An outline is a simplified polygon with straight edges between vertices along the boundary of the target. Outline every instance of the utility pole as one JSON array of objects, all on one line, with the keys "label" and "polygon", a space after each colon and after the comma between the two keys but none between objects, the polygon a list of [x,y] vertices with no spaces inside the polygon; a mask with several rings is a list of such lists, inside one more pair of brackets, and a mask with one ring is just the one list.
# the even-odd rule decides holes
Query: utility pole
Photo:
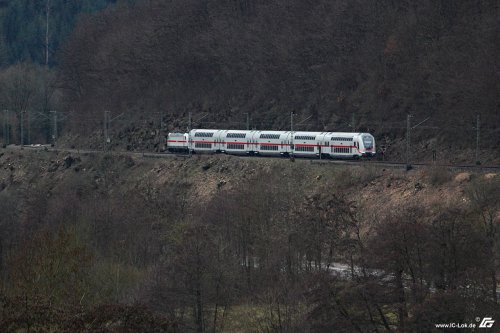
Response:
[{"label": "utility pole", "polygon": [[410,139],[411,133],[410,135],[411,127],[411,116],[409,113],[407,116],[407,127],[406,146],[406,170],[408,171],[412,168],[410,162]]},{"label": "utility pole", "polygon": [[163,145],[162,138],[163,126],[163,122],[162,117],[163,119],[163,113],[161,112],[157,112],[158,116],[158,120],[159,120],[157,133],[158,141],[158,151],[161,151],[162,149],[162,143]]},{"label": "utility pole", "polygon": [[104,110],[104,141],[105,139],[104,146],[104,150],[107,150],[108,143],[110,142],[108,131],[109,129],[109,111]]},{"label": "utility pole", "polygon": [[479,152],[480,134],[480,116],[481,115],[477,114],[476,125],[476,149],[475,153],[476,165],[480,165],[481,163],[479,159]]},{"label": "utility pole", "polygon": [[246,129],[249,130],[250,128],[250,118],[249,113],[246,113]]},{"label": "utility pole", "polygon": [[110,140],[109,131],[111,122],[124,115],[122,113],[115,117],[111,119],[110,116],[110,111],[104,111],[104,132],[105,144],[104,149],[105,151],[108,147],[109,142],[110,144]]},{"label": "utility pole", "polygon": [[294,158],[294,139],[293,124],[293,120],[294,112],[291,112],[290,119],[291,137],[291,146],[290,144],[291,151],[290,155],[291,157],[292,162]]},{"label": "utility pole", "polygon": [[29,110],[27,110],[27,117],[28,133],[28,140],[27,144],[30,145],[31,143],[31,115]]},{"label": "utility pole", "polygon": [[56,145],[57,135],[57,111],[50,111],[50,112],[52,115],[53,120],[52,127],[52,145],[54,146]]},{"label": "utility pole", "polygon": [[425,118],[424,120],[417,124],[418,125],[411,126],[411,119],[412,115],[408,114],[407,117],[407,132],[406,145],[407,143],[406,152],[406,168],[408,172],[412,167],[411,164],[411,148],[410,144],[411,138],[411,130],[419,126],[431,118],[429,117]]},{"label": "utility pole", "polygon": [[187,132],[188,130],[188,141],[187,146],[188,144],[188,150],[189,156],[190,158],[192,153],[191,148],[191,139],[190,134],[192,123],[192,114],[190,111],[188,115],[189,116],[188,121],[188,127]]},{"label": "utility pole", "polygon": [[45,64],[48,68],[49,60],[49,25],[50,11],[51,7],[50,4],[50,0],[46,0],[46,22],[45,41]]},{"label": "utility pole", "polygon": [[21,110],[20,113],[20,130],[21,128],[20,135],[20,141],[21,149],[23,149],[24,143],[24,111]]},{"label": "utility pole", "polygon": [[9,131],[9,123],[8,119],[9,115],[9,110],[3,110],[3,116],[4,114],[3,121],[3,126],[4,140],[4,144],[5,146],[9,145],[10,134]]},{"label": "utility pole", "polygon": [[[192,120],[192,114],[193,113],[189,112],[188,127],[187,132],[188,130],[188,146],[189,156],[191,156],[191,148],[190,146],[192,143],[190,135],[190,133],[192,126],[193,121]],[[200,121],[210,115],[211,114],[206,114],[194,122],[196,124],[200,124]]]}]

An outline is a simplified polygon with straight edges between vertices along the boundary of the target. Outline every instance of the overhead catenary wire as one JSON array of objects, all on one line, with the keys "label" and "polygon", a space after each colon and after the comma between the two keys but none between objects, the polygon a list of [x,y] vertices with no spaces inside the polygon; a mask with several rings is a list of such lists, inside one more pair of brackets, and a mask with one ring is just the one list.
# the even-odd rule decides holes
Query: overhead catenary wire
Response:
[{"label": "overhead catenary wire", "polygon": [[[499,132],[500,128],[491,126],[495,123],[496,117],[487,117],[482,129],[477,118],[468,120],[463,117],[431,120],[429,116],[411,127],[407,142],[411,145],[411,135],[417,132],[420,138],[422,131],[442,131],[448,133],[459,131],[465,134],[464,139],[468,137],[471,145],[471,150],[475,151],[475,162],[479,161],[479,152],[480,146],[478,138],[482,135],[489,136]],[[77,113],[72,110],[60,112],[31,112],[32,120],[43,119],[49,120],[48,124],[52,125],[52,143],[54,144],[59,134],[59,123],[74,120],[83,123],[91,122],[102,123],[103,117],[99,118],[92,114]],[[394,120],[384,121],[370,117],[359,116],[356,120],[355,127],[361,127],[361,130],[376,134],[382,134],[393,130],[398,137],[403,129],[409,130],[402,120]],[[247,112],[246,123],[243,118],[239,121],[226,119],[205,121],[208,116],[214,113],[203,113],[194,122],[192,118],[190,128],[198,124],[210,128],[249,128],[249,115]],[[109,123],[115,121],[122,124],[133,123],[135,118],[128,114],[122,113],[115,117],[110,117],[104,120],[108,125],[105,130],[105,148],[109,141],[111,133]],[[298,123],[294,121],[298,114],[293,114],[293,130],[310,130],[312,125],[306,122],[315,115],[308,115]],[[276,121],[258,120],[251,126],[255,129],[276,129]],[[6,128],[10,125],[8,110],[4,111],[3,120],[4,132],[4,141],[9,143],[10,130]],[[330,124],[329,128],[324,127],[319,131],[333,131],[351,130],[354,122],[343,124],[347,127]],[[148,121],[148,116],[154,116],[150,122],[154,124],[159,112],[147,112],[141,115],[144,121]],[[411,146],[409,147],[407,161],[411,166]],[[25,120],[22,113],[17,113],[18,120]],[[472,138],[472,130],[475,134],[475,148]],[[21,133],[22,140],[25,133]]]}]

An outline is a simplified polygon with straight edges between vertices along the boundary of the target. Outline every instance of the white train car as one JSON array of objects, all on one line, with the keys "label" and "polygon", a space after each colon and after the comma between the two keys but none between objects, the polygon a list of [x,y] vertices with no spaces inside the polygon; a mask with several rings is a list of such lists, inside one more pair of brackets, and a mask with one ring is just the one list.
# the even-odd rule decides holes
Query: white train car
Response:
[{"label": "white train car", "polygon": [[309,157],[354,158],[375,156],[376,152],[375,139],[370,133],[333,132],[300,132],[280,131],[232,130],[202,129],[194,129],[187,133],[168,133],[167,146],[168,151],[178,152],[180,151],[196,153],[222,153],[240,155],[286,156]]},{"label": "white train car", "polygon": [[283,155],[288,153],[288,149],[290,136],[289,132],[281,131],[255,131],[253,138],[253,152],[260,155],[267,156],[278,156]]},{"label": "white train car", "polygon": [[252,140],[254,131],[244,130],[222,130],[219,134],[218,140],[219,138],[221,145],[219,151],[225,153],[229,154],[244,155],[249,154],[253,149]]},{"label": "white train car", "polygon": [[203,129],[192,129],[188,134],[188,148],[191,152],[202,153],[210,153],[214,152],[219,151],[222,145],[220,139],[220,133],[223,130]]},{"label": "white train car", "polygon": [[358,148],[359,138],[359,133],[339,132],[332,132],[334,133],[329,133],[324,137],[329,143],[329,147],[327,148],[327,152],[331,157],[336,158],[358,158],[362,156]]},{"label": "white train car", "polygon": [[167,150],[170,152],[187,152],[188,150],[188,134],[186,133],[168,133],[167,140]]},{"label": "white train car", "polygon": [[326,154],[323,152],[324,148],[323,144],[324,132],[294,132],[293,137],[292,145],[290,147],[293,152],[294,156],[301,157],[314,157]]},{"label": "white train car", "polygon": [[375,142],[374,138],[371,134],[367,133],[337,132],[331,132],[324,135],[323,139],[326,143],[326,153],[333,158],[348,158],[371,157],[375,156],[376,151],[375,148]]}]

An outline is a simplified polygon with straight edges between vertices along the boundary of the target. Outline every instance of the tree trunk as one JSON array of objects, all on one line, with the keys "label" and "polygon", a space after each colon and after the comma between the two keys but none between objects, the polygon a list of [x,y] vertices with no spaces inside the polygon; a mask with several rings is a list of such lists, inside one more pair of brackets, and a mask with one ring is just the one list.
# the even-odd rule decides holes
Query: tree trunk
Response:
[{"label": "tree trunk", "polygon": [[398,306],[399,328],[399,332],[406,332],[406,320],[408,316],[407,310],[406,307],[406,302],[403,282],[403,278],[402,276],[403,272],[404,271],[400,270],[396,272],[396,285],[398,297]]},{"label": "tree trunk", "polygon": [[202,297],[201,288],[198,282],[196,290],[196,315],[197,333],[204,333],[203,320],[203,312]]},{"label": "tree trunk", "polygon": [[48,68],[49,60],[49,28],[50,8],[50,0],[47,0],[46,5],[46,23],[45,42],[45,64]]},{"label": "tree trunk", "polygon": [[496,270],[493,268],[491,272],[492,282],[492,294],[494,303],[496,304],[498,303],[497,290],[497,285]]}]

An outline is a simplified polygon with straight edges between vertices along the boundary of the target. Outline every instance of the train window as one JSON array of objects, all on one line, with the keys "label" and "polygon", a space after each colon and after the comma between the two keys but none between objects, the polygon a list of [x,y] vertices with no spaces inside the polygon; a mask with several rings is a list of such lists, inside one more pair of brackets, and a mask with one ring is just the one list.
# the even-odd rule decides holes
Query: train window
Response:
[{"label": "train window", "polygon": [[315,140],[316,137],[315,136],[299,135],[297,136],[295,136],[294,139],[299,140]]},{"label": "train window", "polygon": [[246,137],[246,133],[228,133],[226,136],[226,138],[244,138]]},{"label": "train window", "polygon": [[229,144],[228,142],[227,147],[227,149],[244,149],[244,144]]},{"label": "train window", "polygon": [[262,139],[279,139],[280,135],[281,134],[261,134],[260,137]]},{"label": "train window", "polygon": [[364,136],[362,137],[363,143],[366,149],[369,149],[373,148],[373,138],[370,136]]},{"label": "train window", "polygon": [[336,153],[351,153],[351,148],[349,147],[335,147],[333,152]]},{"label": "train window", "polygon": [[276,145],[261,145],[260,148],[260,150],[274,151],[278,151],[278,146]]},{"label": "train window", "polygon": [[331,140],[334,141],[353,141],[353,138],[351,137],[332,137]]},{"label": "train window", "polygon": [[212,148],[212,145],[208,143],[204,143],[196,142],[195,144],[195,148],[208,148],[208,149]]},{"label": "train window", "polygon": [[196,132],[195,135],[195,137],[213,137],[214,133],[202,132]]},{"label": "train window", "polygon": [[308,146],[296,146],[295,151],[314,152],[312,151],[314,151],[314,147]]}]

